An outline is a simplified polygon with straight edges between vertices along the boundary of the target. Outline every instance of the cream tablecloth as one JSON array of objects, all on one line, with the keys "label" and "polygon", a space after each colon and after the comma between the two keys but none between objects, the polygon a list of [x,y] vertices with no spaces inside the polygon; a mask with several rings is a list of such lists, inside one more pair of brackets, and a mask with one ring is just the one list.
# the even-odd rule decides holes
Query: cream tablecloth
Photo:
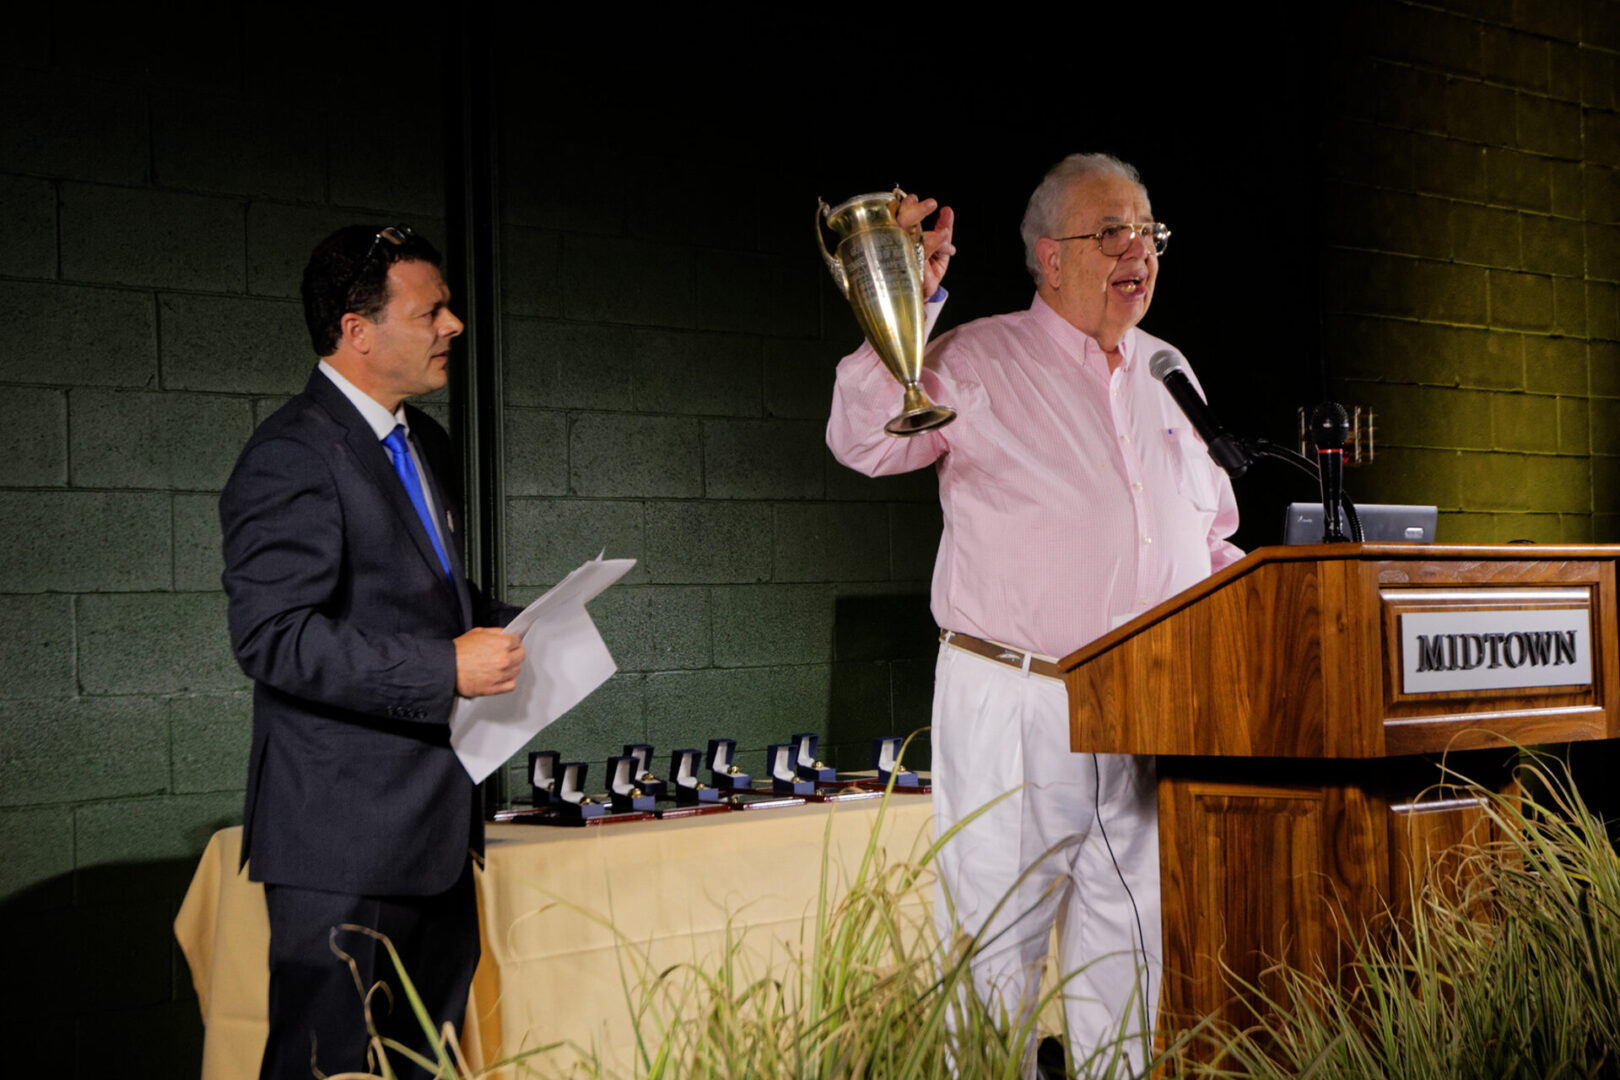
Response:
[{"label": "cream tablecloth", "polygon": [[[689,819],[567,829],[512,825],[491,825],[486,863],[478,882],[484,949],[461,1041],[471,1063],[495,1062],[515,1052],[560,1041],[598,1049],[623,1062],[635,1039],[626,981],[643,960],[658,970],[686,961],[706,967],[731,935],[746,930],[740,961],[756,973],[799,945],[806,918],[814,915],[827,850],[830,894],[842,897],[878,820],[878,802],[870,801],[714,815]],[[261,887],[239,874],[240,828],[223,830],[211,838],[174,926],[194,980],[206,1028],[203,1080],[255,1080],[266,1031],[268,925]],[[887,810],[879,838],[884,857],[892,861],[922,852],[931,837],[929,798],[896,795]]]}]

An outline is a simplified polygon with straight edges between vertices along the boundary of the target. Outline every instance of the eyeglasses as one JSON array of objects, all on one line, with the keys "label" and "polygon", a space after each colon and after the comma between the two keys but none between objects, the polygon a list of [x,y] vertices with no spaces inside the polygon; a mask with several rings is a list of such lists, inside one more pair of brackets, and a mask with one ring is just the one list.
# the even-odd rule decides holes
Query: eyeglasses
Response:
[{"label": "eyeglasses", "polygon": [[1098,241],[1099,248],[1105,256],[1117,258],[1127,252],[1139,234],[1148,241],[1156,255],[1163,255],[1172,232],[1164,223],[1152,222],[1113,224],[1092,234],[1081,234],[1053,239],[1059,242],[1070,240],[1093,239]]},{"label": "eyeglasses", "polygon": [[414,231],[407,225],[386,226],[377,232],[366,252],[345,284],[342,293],[346,303],[351,289],[368,266],[384,242],[396,248],[402,247],[417,237]]}]

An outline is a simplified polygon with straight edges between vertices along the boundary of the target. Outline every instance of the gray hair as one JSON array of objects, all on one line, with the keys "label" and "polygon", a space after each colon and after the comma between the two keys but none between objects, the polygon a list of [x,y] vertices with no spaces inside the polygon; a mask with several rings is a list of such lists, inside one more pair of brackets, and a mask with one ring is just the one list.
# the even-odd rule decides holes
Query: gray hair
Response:
[{"label": "gray hair", "polygon": [[1112,155],[1101,153],[1082,153],[1069,155],[1048,170],[1040,184],[1031,195],[1020,229],[1025,249],[1026,267],[1038,285],[1043,278],[1036,255],[1036,243],[1041,237],[1051,236],[1063,226],[1063,217],[1067,210],[1067,196],[1074,184],[1096,175],[1111,175],[1123,177],[1139,186],[1146,200],[1147,192],[1135,167]]}]

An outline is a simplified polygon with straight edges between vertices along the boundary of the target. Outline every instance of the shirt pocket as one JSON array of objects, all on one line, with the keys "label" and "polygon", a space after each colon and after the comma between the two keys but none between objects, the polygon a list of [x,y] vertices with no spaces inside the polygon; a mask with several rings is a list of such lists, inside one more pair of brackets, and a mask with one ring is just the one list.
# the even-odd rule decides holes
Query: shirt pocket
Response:
[{"label": "shirt pocket", "polygon": [[1217,467],[1210,457],[1206,448],[1190,428],[1172,428],[1165,431],[1166,452],[1172,476],[1180,495],[1201,512],[1213,514],[1219,510],[1219,492],[1213,472]]}]

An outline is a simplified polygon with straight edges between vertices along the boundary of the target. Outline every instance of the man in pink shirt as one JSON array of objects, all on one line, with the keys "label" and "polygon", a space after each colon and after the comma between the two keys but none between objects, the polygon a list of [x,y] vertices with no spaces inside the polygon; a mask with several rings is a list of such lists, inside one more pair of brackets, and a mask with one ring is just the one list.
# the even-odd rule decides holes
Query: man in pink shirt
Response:
[{"label": "man in pink shirt", "polygon": [[[1013,790],[944,846],[935,915],[943,940],[979,934],[974,980],[982,999],[1020,1019],[1034,1006],[1052,927],[1058,925],[1060,971],[1069,976],[1064,1003],[1076,1061],[1103,1047],[1142,1065],[1160,987],[1159,869],[1152,759],[1070,752],[1065,692],[1050,663],[1242,556],[1227,540],[1239,520],[1231,486],[1148,366],[1149,356],[1168,345],[1136,328],[1149,307],[1168,230],[1156,222],[1135,168],[1104,154],[1071,155],[1052,169],[1031,197],[1021,229],[1037,294],[1028,310],[961,325],[931,344],[921,384],[930,399],[958,410],[951,425],[906,439],[885,435],[882,424],[896,411],[900,391],[868,344],[840,362],[826,440],[841,463],[873,476],[935,466],[945,521],[932,583],[932,610],[943,637],[936,669],[932,740],[936,832]],[[952,253],[953,212],[945,207],[925,239],[929,327],[943,305],[942,279]],[[902,225],[919,224],[936,206],[909,195],[898,211]]]}]

